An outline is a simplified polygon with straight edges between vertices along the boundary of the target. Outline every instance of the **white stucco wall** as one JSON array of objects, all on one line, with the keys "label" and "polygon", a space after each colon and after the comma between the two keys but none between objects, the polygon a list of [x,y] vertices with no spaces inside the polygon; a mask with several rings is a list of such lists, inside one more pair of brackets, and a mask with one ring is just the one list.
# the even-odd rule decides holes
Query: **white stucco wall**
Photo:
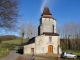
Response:
[{"label": "white stucco wall", "polygon": [[59,36],[51,36],[52,38],[52,42],[49,42],[49,38],[50,36],[41,35],[41,36],[36,37],[35,42],[36,40],[35,46],[36,50],[36,54],[39,54],[44,53],[42,54],[47,53],[48,53],[48,46],[51,45],[53,46],[53,53],[57,54],[58,52],[57,48],[58,46],[59,44],[60,46]]},{"label": "white stucco wall", "polygon": [[[60,40],[59,36],[51,36],[39,35],[41,36],[37,36],[35,39],[35,43],[27,45],[24,46],[24,54],[31,54],[31,48],[34,48],[34,53],[37,54],[44,54],[48,53],[48,46],[51,45],[53,46],[53,52],[54,54],[58,54],[58,45],[60,45]],[[49,37],[52,37],[52,42],[49,42]],[[59,53],[61,53],[62,52],[60,47],[59,49]]]},{"label": "white stucco wall", "polygon": [[35,52],[35,43],[31,44],[29,44],[24,46],[24,52],[22,53],[27,54],[32,54],[31,49],[32,48],[34,48],[34,54]]}]

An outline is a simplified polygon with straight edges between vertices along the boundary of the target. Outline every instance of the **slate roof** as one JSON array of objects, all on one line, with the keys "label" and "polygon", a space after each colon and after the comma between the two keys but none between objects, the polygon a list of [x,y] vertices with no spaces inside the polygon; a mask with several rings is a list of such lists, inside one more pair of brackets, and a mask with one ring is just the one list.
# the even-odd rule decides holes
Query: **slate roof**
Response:
[{"label": "slate roof", "polygon": [[59,36],[59,34],[55,33],[44,32],[43,34],[45,34],[45,36]]},{"label": "slate roof", "polygon": [[32,38],[28,41],[28,42],[23,44],[23,45],[27,45],[30,44],[35,43],[35,37],[34,37]]}]

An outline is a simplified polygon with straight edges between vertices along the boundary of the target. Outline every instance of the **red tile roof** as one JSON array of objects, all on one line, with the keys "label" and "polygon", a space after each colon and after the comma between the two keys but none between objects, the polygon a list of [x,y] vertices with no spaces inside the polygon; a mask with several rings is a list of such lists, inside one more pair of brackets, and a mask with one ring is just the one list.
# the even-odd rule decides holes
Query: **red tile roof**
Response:
[{"label": "red tile roof", "polygon": [[52,15],[50,12],[48,7],[47,6],[44,8],[43,15]]},{"label": "red tile roof", "polygon": [[44,9],[44,10],[41,16],[44,18],[52,18],[52,14],[50,12],[49,8],[46,6]]}]

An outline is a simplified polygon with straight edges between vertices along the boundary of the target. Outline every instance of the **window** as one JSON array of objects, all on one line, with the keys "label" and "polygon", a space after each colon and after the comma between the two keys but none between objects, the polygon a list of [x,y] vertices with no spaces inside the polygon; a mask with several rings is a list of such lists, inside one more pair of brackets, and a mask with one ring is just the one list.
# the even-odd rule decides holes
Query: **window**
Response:
[{"label": "window", "polygon": [[49,37],[49,42],[52,42],[52,37]]}]

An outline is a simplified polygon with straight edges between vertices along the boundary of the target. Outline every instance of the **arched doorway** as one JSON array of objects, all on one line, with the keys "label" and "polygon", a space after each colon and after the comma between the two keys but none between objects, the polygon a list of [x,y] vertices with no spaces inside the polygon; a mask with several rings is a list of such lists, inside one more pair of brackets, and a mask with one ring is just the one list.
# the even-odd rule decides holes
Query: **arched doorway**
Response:
[{"label": "arched doorway", "polygon": [[48,47],[48,53],[53,53],[53,47],[54,46],[50,45]]}]

